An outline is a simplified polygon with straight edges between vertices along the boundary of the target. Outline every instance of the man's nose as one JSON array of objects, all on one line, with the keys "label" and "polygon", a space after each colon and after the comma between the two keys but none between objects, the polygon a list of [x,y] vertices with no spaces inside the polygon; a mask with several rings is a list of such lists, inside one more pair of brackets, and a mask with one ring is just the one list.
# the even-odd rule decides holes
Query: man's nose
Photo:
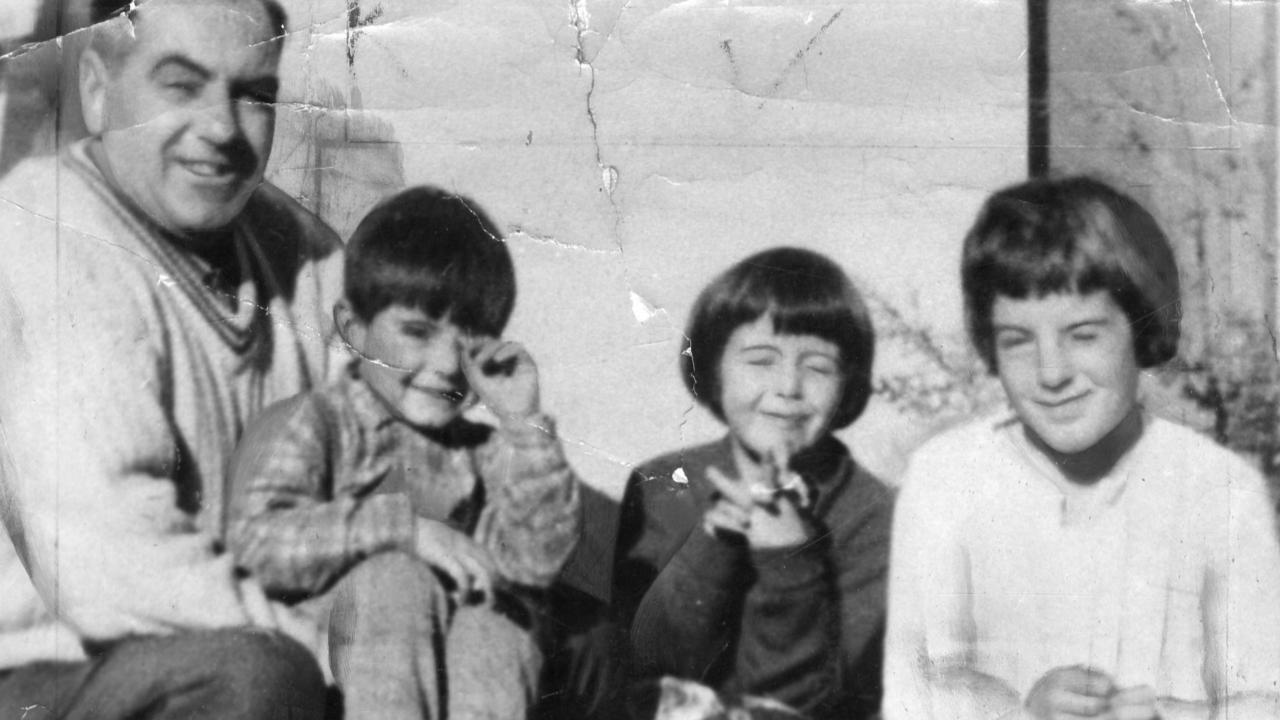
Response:
[{"label": "man's nose", "polygon": [[229,144],[241,135],[240,109],[240,101],[225,89],[210,90],[211,98],[196,111],[199,115],[198,126],[201,138],[216,145]]}]

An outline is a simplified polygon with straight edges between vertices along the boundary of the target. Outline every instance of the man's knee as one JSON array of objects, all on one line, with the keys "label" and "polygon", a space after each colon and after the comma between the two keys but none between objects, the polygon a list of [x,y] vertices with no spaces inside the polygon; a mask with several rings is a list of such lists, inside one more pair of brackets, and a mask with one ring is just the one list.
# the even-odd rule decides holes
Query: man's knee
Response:
[{"label": "man's knee", "polygon": [[226,707],[240,707],[243,714],[230,716],[252,718],[268,718],[323,717],[326,686],[316,659],[301,644],[280,633],[249,630],[212,633],[214,637],[202,653],[216,681],[211,684],[221,690],[219,700]]},{"label": "man's knee", "polygon": [[76,691],[76,704],[67,717],[233,717],[260,720],[280,718],[323,718],[325,686],[317,661],[301,644],[275,631],[240,628],[128,639],[111,647],[92,662],[95,669]]}]

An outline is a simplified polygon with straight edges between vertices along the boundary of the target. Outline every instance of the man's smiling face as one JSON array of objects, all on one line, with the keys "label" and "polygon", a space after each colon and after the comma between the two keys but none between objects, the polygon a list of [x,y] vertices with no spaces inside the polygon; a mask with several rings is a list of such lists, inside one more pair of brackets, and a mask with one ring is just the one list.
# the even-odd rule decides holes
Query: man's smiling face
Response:
[{"label": "man's smiling face", "polygon": [[101,137],[100,163],[111,181],[144,212],[163,227],[179,233],[213,230],[226,226],[241,212],[248,198],[261,181],[272,142],[280,42],[266,9],[255,0],[208,0],[204,2],[148,3],[133,15],[133,39],[123,38],[120,56],[107,58],[91,49],[81,67],[85,117],[89,130]]}]

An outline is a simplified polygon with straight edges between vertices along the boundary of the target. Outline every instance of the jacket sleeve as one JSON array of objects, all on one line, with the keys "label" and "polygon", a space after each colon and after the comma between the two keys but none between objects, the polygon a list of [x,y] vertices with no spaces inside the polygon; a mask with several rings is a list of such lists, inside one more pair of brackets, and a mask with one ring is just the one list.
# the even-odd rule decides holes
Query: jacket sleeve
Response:
[{"label": "jacket sleeve", "polygon": [[[876,492],[855,484],[837,497],[816,541],[791,550],[753,553],[753,563],[759,579],[747,597],[738,665],[745,692],[775,697],[806,713],[825,716],[841,703],[862,701],[862,705],[878,706],[880,636],[885,616],[891,502],[887,492]],[[870,698],[844,697],[844,693],[869,693]]]},{"label": "jacket sleeve", "polygon": [[339,453],[333,446],[341,440],[332,412],[321,405],[328,402],[313,394],[282,402],[266,410],[251,426],[242,439],[231,466],[233,518],[228,542],[239,563],[253,573],[272,596],[295,597],[319,594],[359,561],[378,552],[397,549],[412,553],[415,539],[415,523],[408,496],[399,493],[365,494],[334,493],[336,468],[331,466],[330,457]]},{"label": "jacket sleeve", "polygon": [[169,401],[173,371],[168,365],[164,331],[154,308],[122,287],[125,283],[108,269],[59,258],[60,243],[102,241],[74,236],[69,228],[57,233],[52,220],[29,219],[26,227],[3,227],[25,241],[0,246],[21,251],[22,263],[0,274],[0,515],[47,607],[85,639],[104,642],[130,635],[255,624],[274,625],[274,616],[256,583],[239,578],[228,554],[218,552],[213,537],[198,530],[193,508],[179,499],[175,481],[179,460]]},{"label": "jacket sleeve", "polygon": [[[680,537],[666,538],[668,518],[656,517],[653,509],[646,506],[643,483],[647,482],[638,472],[630,477],[623,502],[618,587],[615,597],[624,607],[625,621],[629,620],[630,643],[635,663],[642,672],[704,679],[733,653],[746,583],[748,568],[745,547],[708,535],[697,522]],[[660,545],[669,540],[677,545],[665,564],[653,546],[656,539]]]},{"label": "jacket sleeve", "polygon": [[579,481],[565,459],[550,417],[539,416],[526,425],[501,427],[478,451],[479,472],[486,490],[486,504],[480,515],[474,535],[477,541],[490,550],[502,576],[515,584],[533,587],[547,587],[554,581],[578,541],[581,524]]}]

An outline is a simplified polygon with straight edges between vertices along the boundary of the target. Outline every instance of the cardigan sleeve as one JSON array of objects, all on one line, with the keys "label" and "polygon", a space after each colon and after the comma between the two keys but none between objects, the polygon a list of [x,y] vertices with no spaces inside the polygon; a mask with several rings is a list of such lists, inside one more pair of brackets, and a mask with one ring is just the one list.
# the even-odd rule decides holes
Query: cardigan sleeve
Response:
[{"label": "cardigan sleeve", "polygon": [[1196,521],[1200,526],[1200,537],[1207,541],[1209,559],[1202,606],[1205,625],[1206,653],[1204,673],[1210,701],[1230,705],[1246,698],[1269,709],[1266,717],[1280,717],[1280,607],[1275,598],[1276,587],[1280,587],[1280,550],[1270,496],[1261,475],[1232,454],[1219,460],[1214,469],[1219,484],[1196,498]]},{"label": "cardigan sleeve", "polygon": [[175,482],[180,457],[168,403],[174,371],[167,364],[165,331],[157,310],[134,285],[141,279],[114,272],[110,264],[70,258],[69,243],[102,243],[45,219],[28,217],[4,229],[23,264],[7,266],[0,280],[0,312],[5,332],[0,351],[0,509],[16,548],[49,608],[83,637],[98,642],[130,635],[275,622],[259,586],[238,577],[229,555],[218,552],[214,539],[198,530],[193,509],[178,498]]},{"label": "cardigan sleeve", "polygon": [[702,679],[733,649],[743,586],[733,580],[742,576],[740,553],[723,541],[709,536],[700,527],[693,530],[668,564],[660,571],[640,601],[630,628],[633,651],[638,666],[659,673]]},{"label": "cardigan sleeve", "polygon": [[650,473],[636,472],[629,478],[622,502],[614,599],[629,633],[629,646],[637,669],[643,674],[666,674],[715,682],[709,676],[730,659],[748,570],[745,547],[705,534],[696,518],[701,513],[689,487],[670,487],[665,475],[650,477]]},{"label": "cardigan sleeve", "polygon": [[753,551],[750,559],[757,578],[746,594],[737,641],[736,681],[731,690],[774,698],[807,715],[826,708],[842,688],[838,678],[840,639],[839,602],[833,569],[829,561],[829,538],[820,537],[800,547]]},{"label": "cardigan sleeve", "polygon": [[841,496],[825,522],[831,533],[840,611],[840,670],[841,684],[851,696],[850,701],[859,705],[879,706],[883,668],[883,638],[888,600],[887,596],[890,538],[894,498],[877,480],[859,470],[849,491]]},{"label": "cardigan sleeve", "polygon": [[911,457],[893,513],[884,670],[884,697],[881,714],[884,720],[1016,718],[1021,702],[1019,695],[1002,680],[974,671],[970,663],[975,630],[971,602],[973,591],[961,525],[967,521],[969,503],[991,501],[972,476],[982,473],[977,460],[957,461],[956,457],[973,457],[973,448],[952,439],[926,445]]}]

